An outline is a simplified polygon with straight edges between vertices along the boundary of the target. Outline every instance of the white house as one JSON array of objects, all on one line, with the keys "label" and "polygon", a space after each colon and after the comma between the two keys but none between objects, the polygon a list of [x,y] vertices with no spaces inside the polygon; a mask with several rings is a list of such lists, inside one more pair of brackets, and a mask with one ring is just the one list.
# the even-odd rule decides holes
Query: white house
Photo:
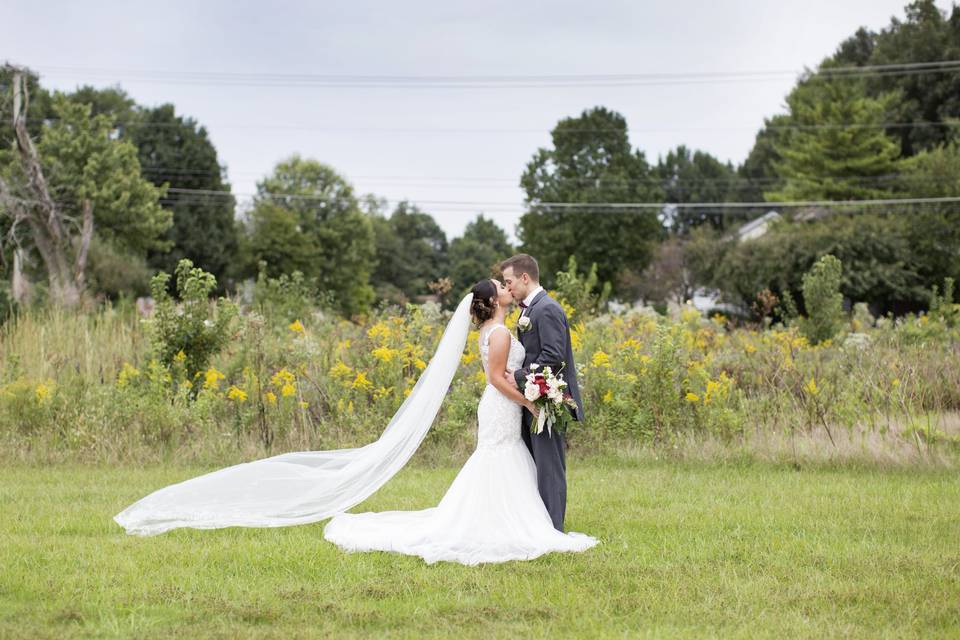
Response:
[{"label": "white house", "polygon": [[[735,236],[738,242],[756,239],[762,236],[766,233],[773,222],[781,218],[781,214],[773,209],[765,214],[746,223],[737,228],[730,237]],[[728,303],[720,302],[720,292],[712,289],[697,289],[691,301],[694,307],[703,312],[715,309],[733,312],[738,308]]]}]

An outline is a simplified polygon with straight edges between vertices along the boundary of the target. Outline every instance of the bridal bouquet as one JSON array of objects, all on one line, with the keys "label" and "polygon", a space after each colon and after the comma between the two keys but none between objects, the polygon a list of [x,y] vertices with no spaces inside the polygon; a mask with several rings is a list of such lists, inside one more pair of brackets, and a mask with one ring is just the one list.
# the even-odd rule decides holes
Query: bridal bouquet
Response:
[{"label": "bridal bouquet", "polygon": [[544,367],[539,371],[539,365],[533,363],[530,367],[531,371],[526,377],[526,384],[524,392],[525,397],[539,408],[536,426],[533,433],[541,433],[545,426],[551,435],[554,424],[562,431],[571,418],[567,407],[576,408],[576,403],[570,394],[566,390],[567,384],[559,372],[554,374],[550,367]]}]

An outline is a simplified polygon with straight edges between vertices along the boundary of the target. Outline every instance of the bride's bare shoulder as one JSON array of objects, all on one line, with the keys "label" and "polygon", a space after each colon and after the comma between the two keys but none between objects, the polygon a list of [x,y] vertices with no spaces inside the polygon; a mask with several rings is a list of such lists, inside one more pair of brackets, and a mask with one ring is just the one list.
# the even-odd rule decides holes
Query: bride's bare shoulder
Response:
[{"label": "bride's bare shoulder", "polygon": [[[491,347],[498,347],[510,343],[510,334],[508,329],[501,323],[491,323],[480,326],[480,341],[482,346],[485,343]],[[499,328],[503,328],[503,331],[498,331]]]}]

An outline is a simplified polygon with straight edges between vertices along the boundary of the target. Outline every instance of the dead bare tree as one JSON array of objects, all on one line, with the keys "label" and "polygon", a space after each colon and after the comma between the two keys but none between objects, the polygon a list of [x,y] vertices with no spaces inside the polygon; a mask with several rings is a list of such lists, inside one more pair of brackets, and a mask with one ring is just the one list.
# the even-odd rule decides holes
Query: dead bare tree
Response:
[{"label": "dead bare tree", "polygon": [[79,304],[85,289],[85,271],[88,252],[93,233],[93,208],[91,200],[81,202],[82,222],[79,238],[68,231],[70,220],[52,196],[36,150],[27,130],[27,115],[29,104],[29,95],[26,70],[8,65],[6,69],[12,76],[13,129],[17,154],[22,172],[25,177],[24,192],[21,197],[0,175],[0,211],[5,210],[12,216],[12,232],[20,224],[26,224],[30,232],[30,237],[42,259],[47,272],[51,300],[63,306],[74,307]]}]

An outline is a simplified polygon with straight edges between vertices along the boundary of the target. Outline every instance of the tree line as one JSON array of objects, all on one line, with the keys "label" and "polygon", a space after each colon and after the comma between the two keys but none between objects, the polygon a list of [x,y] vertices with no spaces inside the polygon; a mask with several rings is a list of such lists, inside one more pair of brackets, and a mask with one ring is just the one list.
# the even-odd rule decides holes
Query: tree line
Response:
[{"label": "tree line", "polygon": [[[392,207],[374,194],[359,194],[336,169],[315,159],[291,155],[260,180],[251,206],[239,212],[225,171],[204,126],[169,105],[142,107],[119,88],[82,87],[71,93],[47,92],[34,74],[9,67],[0,70],[0,261],[9,298],[13,273],[55,302],[77,303],[67,284],[104,297],[146,293],[151,272],[172,272],[183,257],[216,276],[221,292],[263,272],[272,277],[299,271],[324,303],[347,316],[362,313],[378,300],[403,302],[452,287],[455,294],[489,273],[491,265],[518,249],[537,255],[548,286],[572,256],[622,300],[684,300],[703,287],[718,289],[725,300],[749,309],[759,296],[800,297],[802,276],[822,255],[833,254],[843,262],[842,291],[850,300],[867,302],[879,310],[913,309],[928,304],[931,285],[960,276],[960,227],[956,204],[796,209],[778,208],[777,202],[960,196],[960,154],[956,137],[960,112],[960,76],[956,72],[831,74],[832,69],[960,59],[960,9],[944,13],[930,0],[918,0],[880,32],[861,29],[839,45],[835,53],[800,78],[786,99],[786,112],[766,119],[746,160],[739,167],[682,144],[652,163],[631,141],[624,116],[600,106],[562,120],[551,131],[551,146],[535,150],[520,179],[527,207],[517,226],[518,247],[511,246],[506,232],[480,213],[458,238],[448,239],[431,214],[406,201]],[[735,231],[741,224],[771,210],[783,213],[761,237],[741,242]],[[766,203],[756,207],[689,207],[703,203]],[[610,208],[626,203],[664,203],[660,207]]]}]

